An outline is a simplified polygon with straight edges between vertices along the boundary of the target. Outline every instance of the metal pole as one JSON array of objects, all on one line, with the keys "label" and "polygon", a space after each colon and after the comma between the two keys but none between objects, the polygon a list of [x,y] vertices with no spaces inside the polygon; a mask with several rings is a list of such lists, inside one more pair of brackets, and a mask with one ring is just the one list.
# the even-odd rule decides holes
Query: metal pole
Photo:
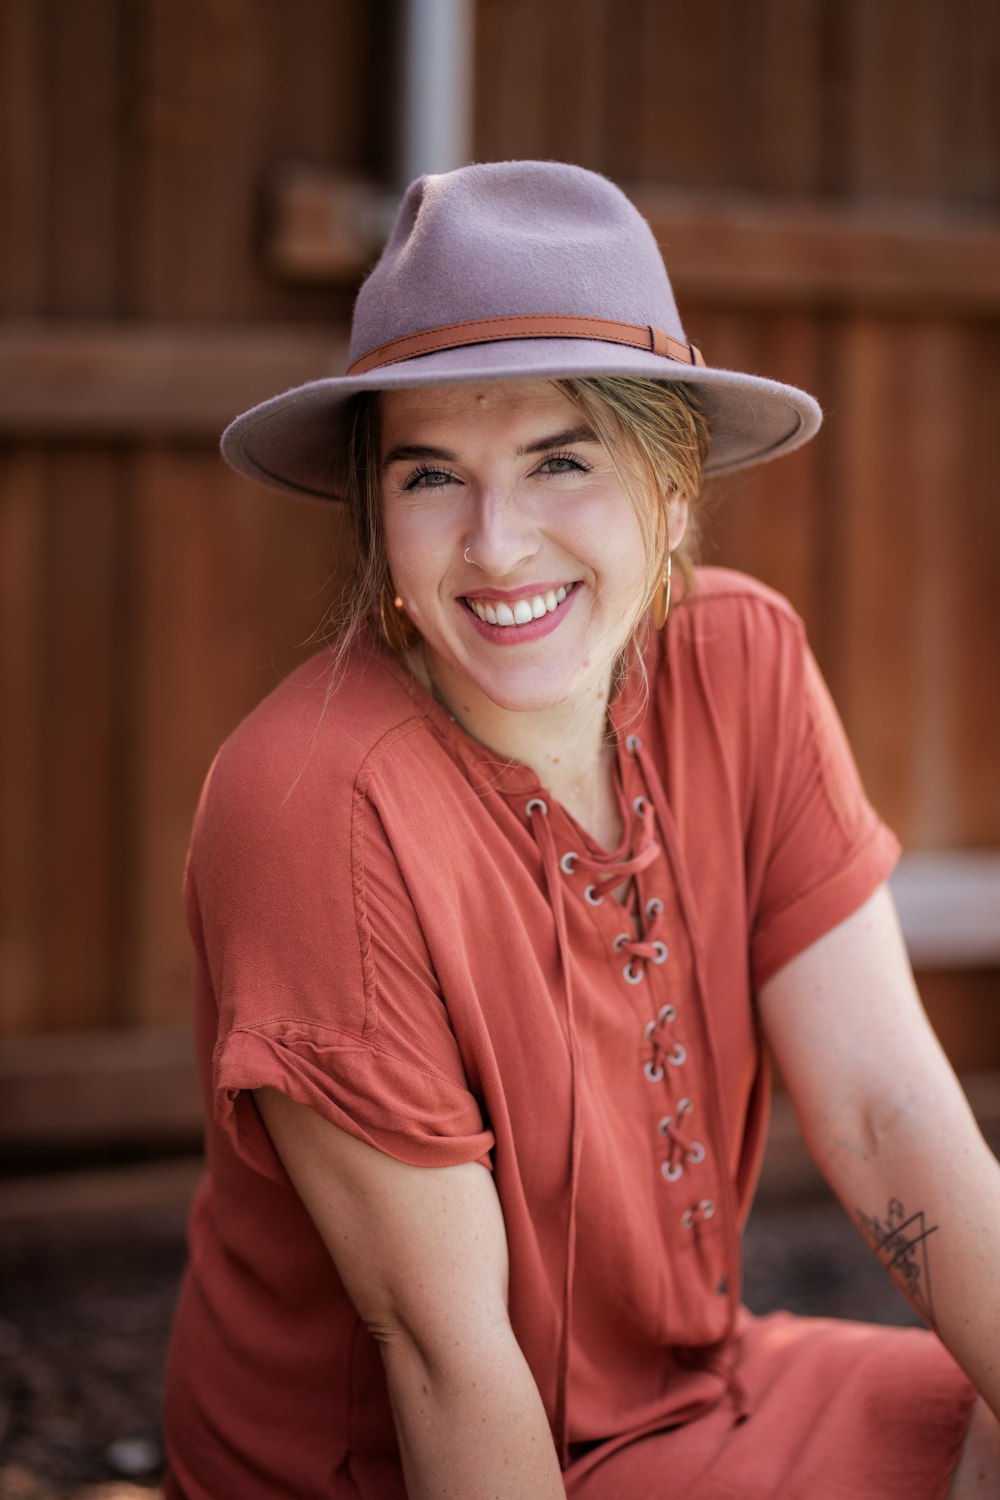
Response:
[{"label": "metal pole", "polygon": [[406,0],[403,69],[403,95],[397,155],[397,188],[402,190],[412,179],[423,174],[448,171],[468,163],[472,155],[473,42],[474,36],[473,0]]}]

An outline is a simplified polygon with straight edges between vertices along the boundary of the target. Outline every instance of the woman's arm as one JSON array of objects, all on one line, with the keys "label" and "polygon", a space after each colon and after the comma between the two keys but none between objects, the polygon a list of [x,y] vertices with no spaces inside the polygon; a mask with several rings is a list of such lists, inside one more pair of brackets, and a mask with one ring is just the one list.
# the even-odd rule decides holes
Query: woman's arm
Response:
[{"label": "woman's arm", "polygon": [[764,1030],[787,1084],[806,1141],[816,1161],[895,1282],[949,1348],[996,1414],[1000,1409],[1000,1167],[982,1139],[962,1091],[922,1011],[890,895],[884,886],[857,912],[792,961],[762,987],[759,1002]]},{"label": "woman's arm", "polygon": [[499,1202],[490,1173],[478,1163],[444,1168],[416,1168],[384,1155],[271,1088],[254,1091],[258,1106],[280,1157],[325,1242],[359,1314],[381,1346],[410,1500],[564,1500],[565,1492],[550,1430],[537,1388],[512,1331],[507,1312],[507,1243]]}]

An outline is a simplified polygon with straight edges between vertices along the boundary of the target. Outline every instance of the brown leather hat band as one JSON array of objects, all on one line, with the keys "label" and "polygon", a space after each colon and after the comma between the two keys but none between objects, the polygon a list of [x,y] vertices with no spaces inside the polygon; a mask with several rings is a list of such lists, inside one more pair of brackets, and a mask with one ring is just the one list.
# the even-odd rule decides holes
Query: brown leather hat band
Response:
[{"label": "brown leather hat band", "polygon": [[451,348],[480,343],[533,338],[573,338],[618,343],[641,349],[687,365],[702,366],[706,363],[696,346],[682,342],[651,325],[640,325],[579,316],[533,316],[500,317],[455,323],[425,330],[385,343],[356,360],[347,371],[348,376],[358,375],[386,365]]}]

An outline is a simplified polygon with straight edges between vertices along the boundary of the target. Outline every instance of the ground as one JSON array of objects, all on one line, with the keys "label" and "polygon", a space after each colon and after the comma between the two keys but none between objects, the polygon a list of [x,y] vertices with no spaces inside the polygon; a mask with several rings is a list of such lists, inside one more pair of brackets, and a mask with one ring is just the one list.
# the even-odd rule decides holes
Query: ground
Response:
[{"label": "ground", "polygon": [[[149,1500],[156,1492],[162,1457],[158,1417],[161,1366],[173,1300],[183,1261],[183,1234],[175,1214],[143,1220],[48,1225],[45,1229],[0,1230],[0,1500]],[[797,1312],[906,1324],[915,1321],[907,1306],[891,1287],[839,1207],[828,1199],[758,1203],[746,1235],[746,1301],[757,1312],[782,1306]]]}]

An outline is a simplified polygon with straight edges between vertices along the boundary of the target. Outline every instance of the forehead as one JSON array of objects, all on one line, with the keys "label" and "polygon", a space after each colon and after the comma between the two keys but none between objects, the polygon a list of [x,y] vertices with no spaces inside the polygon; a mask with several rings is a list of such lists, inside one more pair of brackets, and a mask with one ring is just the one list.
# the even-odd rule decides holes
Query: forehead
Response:
[{"label": "forehead", "polygon": [[580,420],[579,410],[568,397],[551,382],[545,380],[474,383],[387,391],[381,396],[383,449],[394,446],[402,440],[415,441],[435,433],[439,438],[447,433],[453,440],[480,435],[486,430],[495,434],[505,431],[521,434],[527,429],[567,426]]}]

